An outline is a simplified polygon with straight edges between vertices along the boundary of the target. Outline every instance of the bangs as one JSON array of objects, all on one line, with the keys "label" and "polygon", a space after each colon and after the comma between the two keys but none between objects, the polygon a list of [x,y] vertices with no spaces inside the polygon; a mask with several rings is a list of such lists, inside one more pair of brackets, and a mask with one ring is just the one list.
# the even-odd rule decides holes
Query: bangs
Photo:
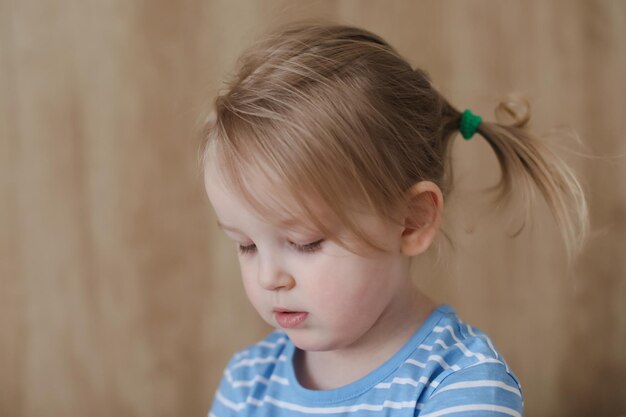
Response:
[{"label": "bangs", "polygon": [[[348,213],[365,212],[362,205],[354,204],[355,198],[346,192],[333,195],[332,190],[315,180],[321,178],[321,173],[310,173],[294,168],[302,166],[292,161],[277,160],[275,153],[267,153],[252,144],[258,145],[258,140],[248,140],[245,147],[237,148],[232,141],[214,141],[205,149],[204,164],[214,164],[214,171],[223,185],[234,194],[241,197],[245,204],[265,222],[280,230],[296,230],[314,233],[320,233],[327,239],[333,241],[354,254],[363,255],[372,249],[380,251],[384,249],[376,245],[358,225],[353,221]],[[287,171],[292,173],[286,176]]]},{"label": "bangs", "polygon": [[276,166],[270,169],[270,164],[257,153],[254,158],[251,152],[234,152],[228,147],[220,146],[214,148],[211,156],[205,158],[205,163],[209,162],[216,164],[216,172],[223,185],[234,194],[241,197],[249,209],[257,214],[259,218],[279,229],[292,230],[300,230],[317,233],[322,233],[326,236],[332,236],[332,225],[336,223],[336,217],[332,207],[320,204],[323,200],[312,187],[304,187],[300,181],[300,187],[294,187],[287,178],[277,173]]}]

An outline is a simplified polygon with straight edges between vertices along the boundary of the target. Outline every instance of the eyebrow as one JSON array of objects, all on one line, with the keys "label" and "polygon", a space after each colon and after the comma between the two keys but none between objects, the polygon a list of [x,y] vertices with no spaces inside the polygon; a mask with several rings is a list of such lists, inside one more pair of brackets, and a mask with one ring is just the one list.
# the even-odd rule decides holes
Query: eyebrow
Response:
[{"label": "eyebrow", "polygon": [[217,226],[221,229],[223,229],[237,232],[242,233],[241,231],[233,227],[228,226],[223,224],[218,221],[217,222]]}]

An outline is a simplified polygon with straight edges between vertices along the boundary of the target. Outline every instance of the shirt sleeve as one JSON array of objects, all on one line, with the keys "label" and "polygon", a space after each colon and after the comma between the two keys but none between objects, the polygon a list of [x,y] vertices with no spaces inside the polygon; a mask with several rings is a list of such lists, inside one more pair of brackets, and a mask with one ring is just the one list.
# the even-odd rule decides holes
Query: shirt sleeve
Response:
[{"label": "shirt sleeve", "polygon": [[450,415],[456,417],[523,417],[523,402],[521,386],[518,379],[508,371],[502,363],[490,362],[483,362],[451,373],[443,379],[429,397],[416,412],[416,416],[423,417],[437,417]]},{"label": "shirt sleeve", "polygon": [[233,380],[232,373],[233,368],[239,360],[238,354],[234,354],[231,358],[225,368],[222,377],[214,395],[208,417],[228,417],[241,416],[245,415],[247,392],[246,386],[242,387]]}]

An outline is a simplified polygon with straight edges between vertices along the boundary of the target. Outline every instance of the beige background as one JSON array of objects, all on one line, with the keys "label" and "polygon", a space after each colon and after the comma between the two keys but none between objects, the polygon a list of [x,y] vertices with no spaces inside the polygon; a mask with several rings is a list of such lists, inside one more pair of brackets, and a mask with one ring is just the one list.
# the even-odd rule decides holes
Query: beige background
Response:
[{"label": "beige background", "polygon": [[[241,50],[270,25],[304,17],[324,16],[371,29],[386,38],[414,65],[426,69],[454,106],[471,109],[492,122],[498,96],[517,89],[530,95],[533,105],[533,129],[540,133],[558,125],[573,126],[589,152],[609,159],[588,159],[563,150],[562,154],[577,170],[589,194],[593,234],[585,251],[570,273],[566,270],[563,246],[547,207],[541,202],[533,210],[534,222],[515,241],[506,237],[505,223],[513,214],[490,211],[479,191],[499,178],[496,160],[484,140],[456,141],[454,152],[458,189],[447,205],[447,225],[458,247],[448,251],[442,268],[425,259],[418,260],[415,279],[436,300],[453,304],[463,319],[487,332],[523,383],[527,416],[626,416],[626,161],[614,156],[625,153],[626,1],[252,1],[47,1],[0,0],[0,416],[205,416],[223,368],[231,354],[270,331],[248,304],[239,281],[234,246],[216,230],[214,215],[207,202],[196,163],[199,127],[210,101]],[[566,147],[567,140],[551,140]]]}]

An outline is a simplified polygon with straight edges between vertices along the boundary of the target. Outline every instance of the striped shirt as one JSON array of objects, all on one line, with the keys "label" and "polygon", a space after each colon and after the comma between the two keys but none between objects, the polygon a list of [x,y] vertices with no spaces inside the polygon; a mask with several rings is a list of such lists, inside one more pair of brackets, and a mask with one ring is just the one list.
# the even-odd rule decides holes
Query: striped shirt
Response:
[{"label": "striped shirt", "polygon": [[488,336],[478,329],[463,322],[449,304],[443,304],[433,311],[423,324],[396,354],[376,369],[357,381],[332,390],[309,390],[299,384],[293,366],[294,345],[283,330],[275,330],[260,341],[235,354],[228,363],[214,397],[208,417],[249,416],[348,416],[352,417],[373,416],[465,417],[508,416],[521,417],[523,413],[523,400],[520,382],[497,351]]}]

